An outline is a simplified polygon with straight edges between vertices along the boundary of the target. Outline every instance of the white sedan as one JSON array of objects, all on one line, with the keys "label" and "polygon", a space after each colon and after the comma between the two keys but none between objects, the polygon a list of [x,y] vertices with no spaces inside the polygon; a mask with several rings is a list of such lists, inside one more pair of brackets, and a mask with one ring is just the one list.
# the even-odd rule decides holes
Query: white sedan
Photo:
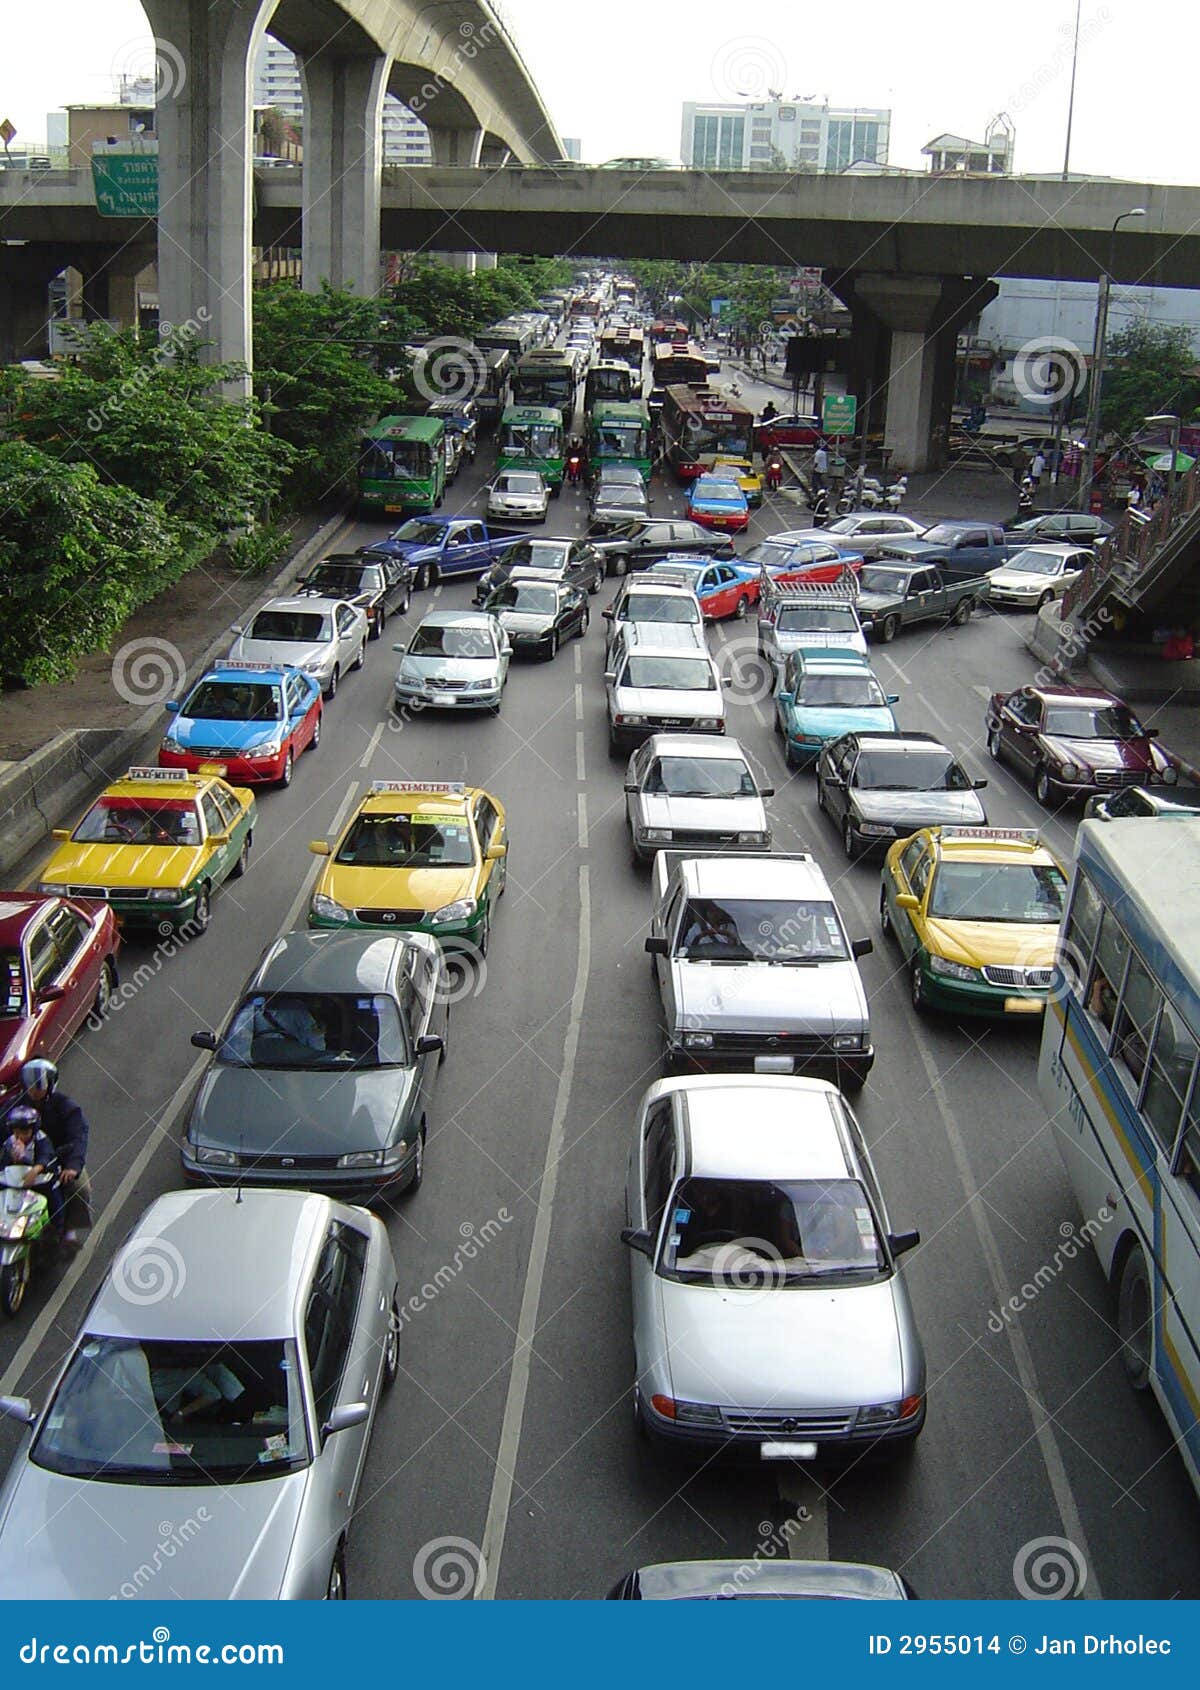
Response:
[{"label": "white sedan", "polygon": [[1033,545],[1017,553],[989,575],[988,600],[994,604],[1038,610],[1044,605],[1063,596],[1068,586],[1076,580],[1093,557],[1091,550],[1065,543]]},{"label": "white sedan", "polygon": [[499,519],[544,522],[548,513],[550,490],[540,473],[524,471],[503,471],[489,485],[486,513],[489,520]]},{"label": "white sedan", "polygon": [[771,787],[759,784],[738,741],[719,736],[654,734],[631,756],[624,785],[633,862],[639,865],[662,848],[769,850],[771,838],[763,801],[774,795]]},{"label": "white sedan", "polygon": [[232,660],[298,667],[318,680],[326,697],[332,699],[346,671],[362,669],[371,625],[364,609],[345,601],[307,596],[275,598],[257,612],[249,626],[235,624],[232,631],[238,636],[228,654]]}]

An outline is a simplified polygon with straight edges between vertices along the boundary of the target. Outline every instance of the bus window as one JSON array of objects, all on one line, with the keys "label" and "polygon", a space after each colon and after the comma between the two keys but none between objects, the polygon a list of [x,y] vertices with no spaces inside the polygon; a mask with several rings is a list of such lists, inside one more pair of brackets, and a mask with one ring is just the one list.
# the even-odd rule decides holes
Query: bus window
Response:
[{"label": "bus window", "polygon": [[1127,946],[1119,927],[1110,912],[1105,910],[1102,917],[1096,953],[1087,995],[1087,1007],[1090,1013],[1098,1019],[1107,1031],[1112,1032]]},{"label": "bus window", "polygon": [[1099,929],[1102,907],[1100,899],[1091,881],[1084,873],[1079,872],[1069,914],[1065,929],[1065,944],[1066,960],[1077,972],[1080,980],[1086,978]]},{"label": "bus window", "polygon": [[1169,1149],[1174,1145],[1197,1059],[1197,1044],[1179,1016],[1177,1008],[1168,1002],[1164,1006],[1151,1054],[1142,1109],[1157,1139]]},{"label": "bus window", "polygon": [[1188,1108],[1179,1159],[1178,1172],[1200,1197],[1200,1097],[1194,1096]]},{"label": "bus window", "polygon": [[[1117,1019],[1113,1049],[1114,1059],[1126,1072],[1132,1083],[1135,1095],[1140,1089],[1162,996],[1140,958],[1131,954]],[[1173,1147],[1174,1136],[1173,1132],[1161,1145],[1169,1155]]]}]

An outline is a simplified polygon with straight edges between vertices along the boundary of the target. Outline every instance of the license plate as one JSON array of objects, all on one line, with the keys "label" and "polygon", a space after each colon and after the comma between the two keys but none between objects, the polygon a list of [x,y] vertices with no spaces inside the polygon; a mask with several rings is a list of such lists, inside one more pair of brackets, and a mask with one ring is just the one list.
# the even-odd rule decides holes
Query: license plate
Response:
[{"label": "license plate", "polygon": [[399,514],[403,512],[404,507],[400,505],[385,505],[384,509],[386,514]]},{"label": "license plate", "polygon": [[765,1461],[812,1461],[816,1459],[819,1449],[815,1442],[764,1442],[760,1447],[760,1457]]},{"label": "license plate", "polygon": [[1011,997],[1004,1000],[1004,1009],[1006,1013],[1017,1014],[1043,1014],[1044,1002],[1040,999]]},{"label": "license plate", "polygon": [[787,1055],[760,1055],[755,1057],[754,1064],[754,1072],[765,1074],[794,1074],[794,1057]]}]

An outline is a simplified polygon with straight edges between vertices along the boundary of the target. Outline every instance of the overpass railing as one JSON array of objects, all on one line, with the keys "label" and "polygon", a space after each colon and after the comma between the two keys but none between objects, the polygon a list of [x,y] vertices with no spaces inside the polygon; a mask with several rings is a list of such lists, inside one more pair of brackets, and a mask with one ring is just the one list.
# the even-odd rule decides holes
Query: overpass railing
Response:
[{"label": "overpass railing", "polygon": [[1179,477],[1172,497],[1164,497],[1148,516],[1127,511],[1108,538],[1098,543],[1093,559],[1063,596],[1062,622],[1085,623],[1106,598],[1116,597],[1133,606],[1177,555],[1179,548],[1200,534],[1200,462]]}]

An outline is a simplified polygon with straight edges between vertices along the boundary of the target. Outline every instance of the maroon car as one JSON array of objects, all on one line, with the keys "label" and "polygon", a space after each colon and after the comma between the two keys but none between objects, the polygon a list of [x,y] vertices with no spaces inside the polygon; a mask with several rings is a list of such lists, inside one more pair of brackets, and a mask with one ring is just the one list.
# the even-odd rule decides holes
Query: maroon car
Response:
[{"label": "maroon car", "polygon": [[105,904],[19,892],[0,892],[0,1081],[0,1101],[7,1101],[18,1086],[20,1066],[33,1056],[58,1058],[89,1012],[106,1008],[117,980],[116,957],[120,941],[112,910]]},{"label": "maroon car", "polygon": [[1044,804],[1134,785],[1153,786],[1175,784],[1176,770],[1155,742],[1158,730],[1144,727],[1126,704],[1109,693],[1089,689],[1026,686],[1014,692],[992,694],[986,709],[985,722],[989,752],[998,761],[1008,760],[1031,779],[1039,802]]}]

